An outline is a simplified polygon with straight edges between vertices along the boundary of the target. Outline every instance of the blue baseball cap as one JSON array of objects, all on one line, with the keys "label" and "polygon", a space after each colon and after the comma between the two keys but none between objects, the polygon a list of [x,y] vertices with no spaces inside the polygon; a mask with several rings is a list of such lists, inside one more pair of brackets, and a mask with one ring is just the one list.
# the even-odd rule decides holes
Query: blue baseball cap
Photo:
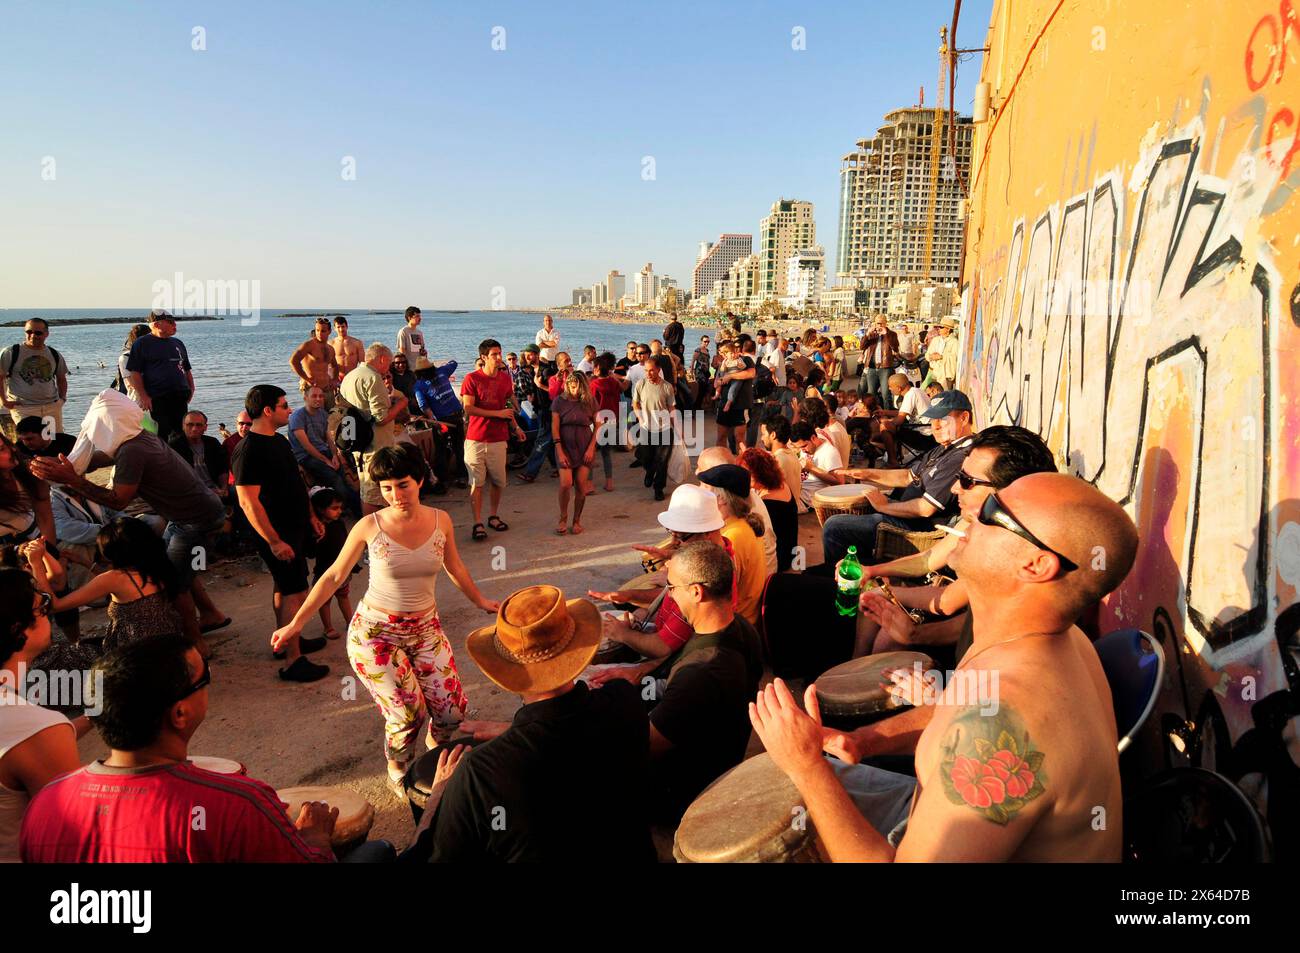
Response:
[{"label": "blue baseball cap", "polygon": [[921,416],[930,419],[941,419],[955,412],[961,411],[972,412],[973,408],[968,398],[963,392],[956,390],[949,390],[941,393],[933,399],[928,410],[924,411]]}]

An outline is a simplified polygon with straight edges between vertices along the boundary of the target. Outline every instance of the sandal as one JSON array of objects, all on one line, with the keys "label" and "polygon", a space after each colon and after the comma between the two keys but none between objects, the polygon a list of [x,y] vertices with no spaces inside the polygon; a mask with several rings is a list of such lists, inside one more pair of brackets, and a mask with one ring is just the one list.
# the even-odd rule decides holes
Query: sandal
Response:
[{"label": "sandal", "polygon": [[487,526],[498,532],[508,531],[509,527],[498,515],[493,514],[487,519]]},{"label": "sandal", "polygon": [[521,484],[533,484],[536,480],[536,476],[530,476],[526,474],[518,474],[518,479]]},{"label": "sandal", "polygon": [[567,526],[565,522],[561,521],[557,526],[555,530],[555,534],[561,536],[566,535],[567,531]]},{"label": "sandal", "polygon": [[574,522],[571,528],[571,533],[574,535],[579,535],[583,533],[584,529],[580,523]]},{"label": "sandal", "polygon": [[337,640],[342,636],[337,629],[331,627],[331,628],[325,630],[324,635],[327,640]]},{"label": "sandal", "polygon": [[477,541],[481,541],[486,539],[488,535],[483,523],[475,523],[473,526],[471,535],[473,540]]}]

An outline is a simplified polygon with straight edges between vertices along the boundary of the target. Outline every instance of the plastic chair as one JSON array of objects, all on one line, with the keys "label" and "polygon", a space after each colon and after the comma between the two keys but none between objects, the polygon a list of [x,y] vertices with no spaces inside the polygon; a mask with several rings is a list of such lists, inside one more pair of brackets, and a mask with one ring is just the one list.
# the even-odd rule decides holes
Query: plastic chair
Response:
[{"label": "plastic chair", "polygon": [[1126,750],[1154,708],[1164,673],[1165,661],[1162,648],[1154,636],[1137,629],[1123,629],[1109,633],[1094,643],[1111,690],[1119,740],[1117,748],[1120,754]]},{"label": "plastic chair", "polygon": [[1142,863],[1228,863],[1251,864],[1271,861],[1272,849],[1266,826],[1252,802],[1236,785],[1222,775],[1205,769],[1188,767],[1167,770],[1146,783],[1140,793],[1126,800],[1124,806],[1125,861]]}]

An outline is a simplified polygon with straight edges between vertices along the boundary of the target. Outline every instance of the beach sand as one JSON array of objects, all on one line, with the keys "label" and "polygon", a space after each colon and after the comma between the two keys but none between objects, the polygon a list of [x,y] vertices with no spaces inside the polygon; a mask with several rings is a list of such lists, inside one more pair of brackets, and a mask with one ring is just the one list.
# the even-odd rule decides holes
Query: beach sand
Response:
[{"label": "beach sand", "polygon": [[[329,677],[308,686],[281,683],[268,644],[273,625],[270,579],[256,557],[214,565],[205,579],[214,600],[234,621],[230,627],[208,637],[213,650],[209,713],[190,744],[190,754],[224,757],[242,762],[250,775],[279,788],[308,784],[345,786],[360,793],[376,808],[377,818],[370,837],[388,839],[400,849],[408,844],[414,829],[409,807],[388,789],[382,745],[382,720],[364,688],[354,683],[342,640],[332,642],[311,657],[332,667]],[[486,596],[499,600],[522,586],[544,583],[558,585],[569,598],[585,596],[587,589],[612,590],[641,573],[640,556],[631,545],[659,543],[666,535],[654,518],[663,508],[642,485],[642,470],[629,468],[630,454],[615,454],[615,493],[598,492],[588,499],[583,521],[586,532],[580,536],[555,536],[557,481],[544,474],[530,487],[512,483],[505,491],[500,513],[511,529],[478,543],[471,541],[468,491],[454,489],[445,497],[428,497],[426,502],[448,510],[457,529],[456,542],[464,561]],[[519,705],[518,699],[484,678],[464,648],[466,635],[494,618],[469,604],[444,574],[437,585],[441,620],[452,642],[458,668],[476,719],[509,720]],[[807,548],[809,565],[821,561],[820,531],[812,513],[800,519],[800,543]],[[79,742],[83,764],[108,752],[93,731]],[[82,613],[83,633],[105,622],[102,609]],[[365,593],[366,573],[353,576],[351,590],[354,603]],[[305,627],[308,636],[321,634],[319,619]],[[334,608],[334,627],[344,629]],[[353,697],[345,697],[345,686],[353,687]]]}]

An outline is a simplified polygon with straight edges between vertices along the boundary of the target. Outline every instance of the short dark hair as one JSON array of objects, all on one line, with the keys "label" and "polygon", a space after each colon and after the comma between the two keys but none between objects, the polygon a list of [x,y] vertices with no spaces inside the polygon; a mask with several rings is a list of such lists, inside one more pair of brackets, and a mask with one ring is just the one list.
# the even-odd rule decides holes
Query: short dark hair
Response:
[{"label": "short dark hair", "polygon": [[1023,476],[1034,473],[1050,473],[1057,472],[1056,462],[1051,451],[1040,437],[1027,429],[1018,426],[1000,425],[987,428],[977,433],[971,443],[968,452],[981,448],[993,450],[997,456],[989,472],[989,480],[999,489],[1004,488]]},{"label": "short dark hair", "polygon": [[38,322],[42,325],[44,329],[48,331],[49,327],[48,321],[43,318],[34,316],[29,318],[23,323],[25,324],[29,322]]},{"label": "short dark hair", "polygon": [[24,647],[27,641],[26,630],[32,627],[36,620],[34,600],[37,591],[31,576],[21,568],[0,568],[0,665]]},{"label": "short dark hair", "polygon": [[186,411],[185,416],[195,415],[201,417],[205,424],[209,423],[209,419],[205,412],[192,408]]},{"label": "short dark hair", "polygon": [[478,353],[480,357],[486,357],[493,348],[501,348],[500,342],[494,339],[489,338],[481,341],[478,347]]},{"label": "short dark hair", "polygon": [[713,599],[730,598],[733,586],[734,568],[731,558],[721,546],[709,540],[693,540],[683,544],[674,554],[673,559],[692,584],[699,584]]},{"label": "short dark hair", "polygon": [[309,501],[314,512],[319,516],[323,514],[334,504],[344,502],[342,494],[331,488],[325,487],[316,489],[310,496]]},{"label": "short dark hair", "polygon": [[91,684],[100,713],[90,717],[105,743],[112,749],[130,751],[143,749],[157,740],[171,708],[193,683],[186,655],[193,646],[179,635],[160,635],[129,642],[102,656],[94,663]]},{"label": "short dark hair", "polygon": [[799,402],[800,416],[807,419],[815,427],[824,427],[828,425],[830,416],[826,403],[821,399],[813,397],[805,397]]},{"label": "short dark hair", "polygon": [[410,317],[414,315],[418,315],[422,314],[421,309],[415,306],[410,306],[405,309],[404,319],[409,320]]},{"label": "short dark hair", "polygon": [[612,372],[617,362],[615,357],[612,353],[607,351],[598,355],[595,362],[597,367],[606,375]]},{"label": "short dark hair", "polygon": [[44,421],[42,417],[34,415],[30,415],[21,419],[16,426],[16,431],[18,434],[29,433],[43,433],[44,429]]},{"label": "short dark hair", "polygon": [[347,325],[348,322],[345,316],[340,315],[335,317],[334,322],[336,326],[340,324]]},{"label": "short dark hair", "polygon": [[245,410],[254,420],[261,418],[265,409],[275,409],[280,399],[286,396],[286,392],[277,386],[269,384],[259,384],[251,388],[246,395]]},{"label": "short dark hair", "polygon": [[414,444],[402,443],[394,446],[382,448],[374,453],[368,465],[368,473],[371,480],[376,483],[387,480],[392,481],[409,478],[421,483],[427,479],[427,465],[422,454]]},{"label": "short dark hair", "polygon": [[806,420],[801,420],[791,426],[791,439],[794,441],[801,441],[810,440],[814,438],[816,431],[816,427],[811,423]]},{"label": "short dark hair", "polygon": [[762,419],[761,424],[766,427],[776,440],[782,443],[786,443],[790,440],[791,430],[790,421],[778,411],[771,411]]}]

